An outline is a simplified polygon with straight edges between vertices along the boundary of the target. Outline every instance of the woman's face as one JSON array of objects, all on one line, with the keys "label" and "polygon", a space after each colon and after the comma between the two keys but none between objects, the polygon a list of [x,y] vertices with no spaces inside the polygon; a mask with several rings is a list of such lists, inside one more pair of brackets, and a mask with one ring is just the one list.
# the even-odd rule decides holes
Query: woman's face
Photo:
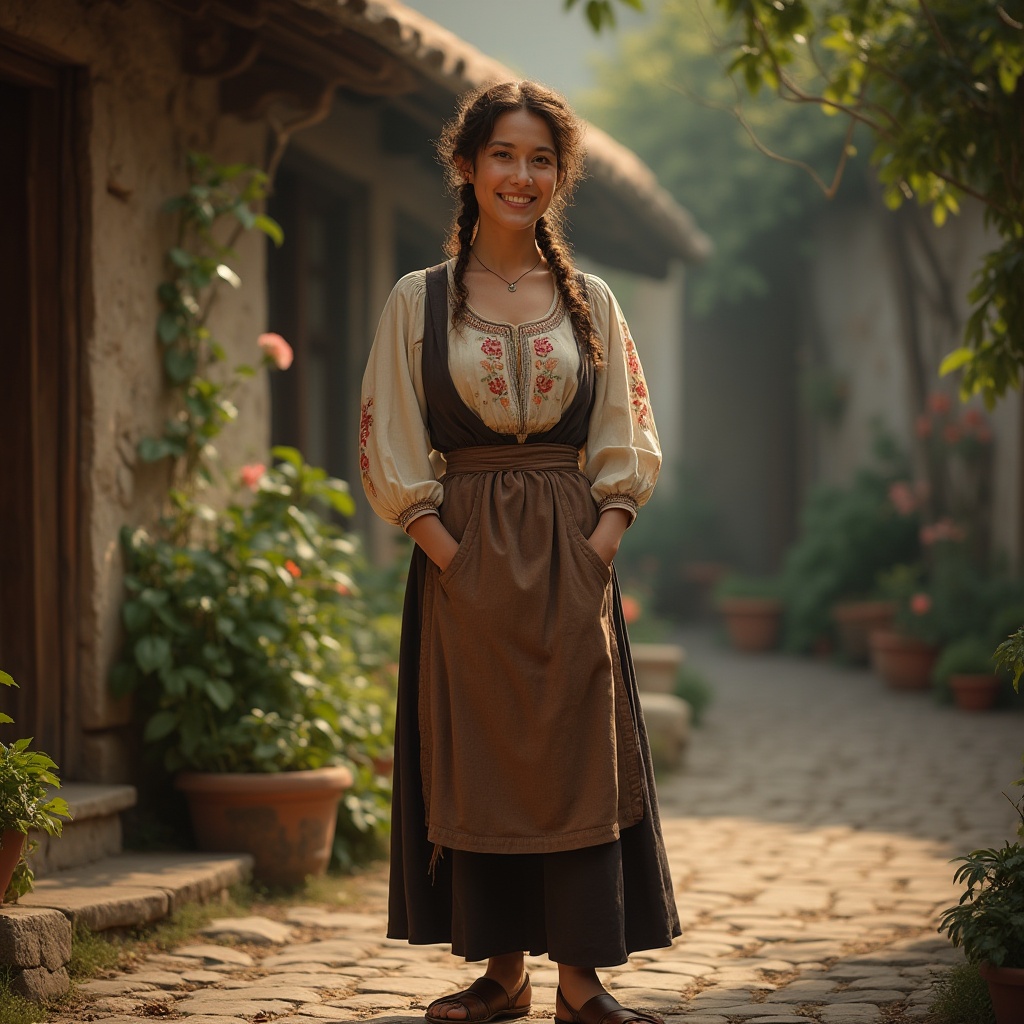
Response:
[{"label": "woman's face", "polygon": [[480,212],[481,228],[486,222],[505,230],[530,230],[549,207],[559,182],[556,148],[550,128],[544,118],[523,109],[506,112],[496,120],[491,137],[479,152],[473,165],[461,167],[467,181],[473,184]]}]

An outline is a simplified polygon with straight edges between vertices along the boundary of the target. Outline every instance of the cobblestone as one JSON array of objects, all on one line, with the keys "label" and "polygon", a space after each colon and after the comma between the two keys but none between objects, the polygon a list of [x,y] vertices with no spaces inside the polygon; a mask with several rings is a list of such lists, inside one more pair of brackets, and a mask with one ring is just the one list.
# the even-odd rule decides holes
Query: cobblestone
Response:
[{"label": "cobblestone", "polygon": [[[705,726],[694,734],[686,772],[658,779],[664,831],[684,933],[671,948],[639,952],[628,965],[601,973],[603,979],[621,1001],[657,1009],[669,1024],[901,1024],[926,1020],[935,977],[963,957],[936,931],[939,912],[958,899],[949,858],[980,845],[997,845],[1013,834],[1013,815],[1000,791],[1019,775],[1022,717],[1015,712],[963,716],[920,695],[887,691],[871,673],[807,659],[739,656],[719,648],[700,632],[684,636],[690,662],[713,681],[716,697]],[[315,906],[289,908],[282,923],[251,918],[215,923],[209,934],[247,947],[197,942],[148,958],[137,970],[80,986],[81,1004],[54,1024],[129,1024],[143,1020],[161,1003],[187,1024],[247,1024],[271,1018],[291,1024],[342,1024],[369,1019],[378,1024],[416,1024],[430,999],[465,987],[478,971],[451,957],[446,946],[415,946],[386,938],[384,870],[367,876],[361,903],[343,911]],[[531,1020],[551,1016],[557,974],[545,958],[529,957],[535,987]],[[289,925],[302,941],[288,940]]]}]

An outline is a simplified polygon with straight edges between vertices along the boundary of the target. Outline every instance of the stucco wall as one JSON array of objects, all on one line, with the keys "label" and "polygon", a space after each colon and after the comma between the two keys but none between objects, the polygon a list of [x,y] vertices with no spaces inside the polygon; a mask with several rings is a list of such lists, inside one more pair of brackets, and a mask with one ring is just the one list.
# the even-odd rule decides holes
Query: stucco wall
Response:
[{"label": "stucco wall", "polygon": [[[847,401],[841,419],[834,424],[814,423],[807,477],[842,484],[870,458],[873,420],[879,421],[909,452],[914,446],[912,396],[906,359],[899,341],[902,329],[894,268],[883,212],[864,207],[826,210],[816,223],[815,258],[810,264],[809,317],[805,346],[818,346],[818,356],[847,383]],[[994,547],[1019,565],[1022,555],[1022,406],[1020,393],[1011,392],[990,415],[994,433],[994,490],[991,521]],[[970,311],[967,296],[975,272],[992,243],[977,205],[967,204],[963,213],[939,229],[929,226],[925,229],[944,270],[950,295],[963,322]],[[932,350],[927,354],[928,389],[955,394],[955,381],[937,376],[942,355],[962,343],[959,331],[952,334],[931,301],[919,304],[922,334]],[[920,280],[929,280],[925,267],[916,267]],[[970,403],[985,410],[979,398]]]},{"label": "stucco wall", "polygon": [[[263,161],[264,128],[218,116],[216,84],[183,77],[179,68],[178,20],[162,5],[138,0],[126,5],[77,3],[72,0],[7,0],[0,8],[0,29],[44,52],[54,63],[84,68],[86,82],[76,129],[83,136],[88,160],[78,171],[85,184],[81,270],[87,314],[80,331],[82,417],[81,444],[79,679],[83,740],[74,763],[64,765],[65,774],[82,779],[118,780],[130,777],[124,746],[115,730],[129,721],[129,707],[110,698],[105,679],[118,645],[122,565],[118,537],[121,525],[153,522],[166,486],[165,468],[138,465],[134,449],[141,437],[158,432],[167,409],[155,325],[158,309],[155,291],[163,272],[163,254],[174,238],[172,219],[160,211],[164,201],[186,187],[185,158],[189,150],[207,151],[220,161]],[[210,326],[229,353],[228,362],[255,361],[255,339],[264,326],[264,242],[252,236],[241,241],[235,268],[245,284],[241,292],[220,298]],[[267,390],[261,377],[239,394],[240,422],[229,430],[223,449],[228,466],[260,454],[266,447]]]}]

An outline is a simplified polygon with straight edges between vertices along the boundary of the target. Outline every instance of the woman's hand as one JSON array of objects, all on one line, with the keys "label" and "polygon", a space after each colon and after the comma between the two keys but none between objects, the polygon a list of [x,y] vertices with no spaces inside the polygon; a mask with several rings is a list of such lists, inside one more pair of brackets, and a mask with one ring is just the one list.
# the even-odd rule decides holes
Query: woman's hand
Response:
[{"label": "woman's hand", "polygon": [[447,568],[458,549],[459,544],[446,529],[436,514],[426,514],[418,517],[409,526],[407,532],[442,572]]},{"label": "woman's hand", "polygon": [[624,509],[616,507],[611,507],[602,512],[598,523],[594,531],[589,538],[589,542],[604,562],[610,566],[615,558],[623,536],[629,525],[630,519],[629,513]]}]

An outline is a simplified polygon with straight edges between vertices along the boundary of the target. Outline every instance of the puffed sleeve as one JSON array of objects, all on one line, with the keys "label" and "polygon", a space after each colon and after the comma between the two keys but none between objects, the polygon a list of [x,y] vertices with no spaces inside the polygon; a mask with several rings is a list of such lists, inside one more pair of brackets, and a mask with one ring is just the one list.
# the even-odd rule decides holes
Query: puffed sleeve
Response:
[{"label": "puffed sleeve", "polygon": [[359,461],[363,487],[371,507],[381,518],[404,529],[420,515],[436,514],[444,492],[434,473],[430,457],[431,449],[426,423],[427,411],[422,379],[422,354],[425,284],[423,270],[403,277],[395,286],[382,313],[363,378],[359,434],[360,450]]},{"label": "puffed sleeve", "polygon": [[632,518],[651,495],[661,467],[661,449],[651,409],[648,389],[636,348],[620,308],[606,283],[596,276],[586,275],[593,322],[603,344],[605,365],[597,371],[594,407],[589,421],[585,473],[592,482],[591,493],[600,510],[616,506],[627,510]]}]

